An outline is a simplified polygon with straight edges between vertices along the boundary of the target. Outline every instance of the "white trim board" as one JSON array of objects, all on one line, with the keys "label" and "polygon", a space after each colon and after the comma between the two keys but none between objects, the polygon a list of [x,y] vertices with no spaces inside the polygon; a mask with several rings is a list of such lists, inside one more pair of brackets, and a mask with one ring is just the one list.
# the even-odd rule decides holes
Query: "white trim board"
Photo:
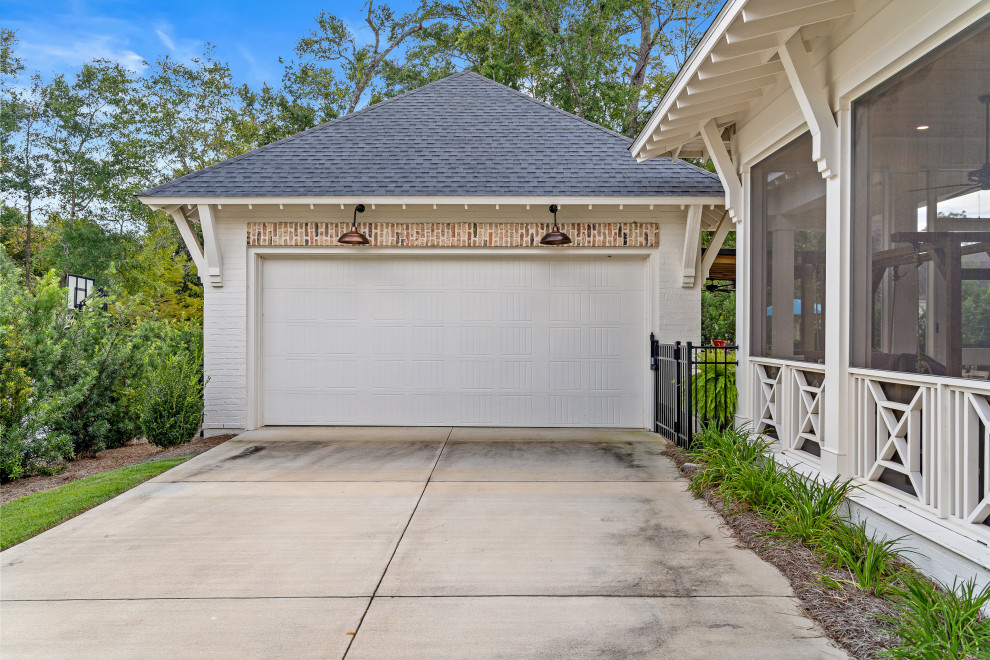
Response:
[{"label": "white trim board", "polygon": [[358,204],[402,205],[483,206],[506,205],[539,207],[555,204],[562,208],[566,206],[653,206],[723,205],[725,196],[660,196],[626,197],[510,196],[458,197],[349,195],[351,196],[249,197],[212,196],[182,197],[164,197],[150,196],[138,197],[138,200],[152,208],[161,209],[175,204],[188,205],[214,204],[223,205],[335,205],[352,206]]}]

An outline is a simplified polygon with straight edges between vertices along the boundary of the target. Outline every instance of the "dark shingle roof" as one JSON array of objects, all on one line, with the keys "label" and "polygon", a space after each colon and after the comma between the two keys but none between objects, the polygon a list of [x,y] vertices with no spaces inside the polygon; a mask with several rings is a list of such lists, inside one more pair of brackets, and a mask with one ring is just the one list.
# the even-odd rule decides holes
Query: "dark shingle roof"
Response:
[{"label": "dark shingle roof", "polygon": [[716,175],[686,163],[657,159],[638,164],[629,153],[630,139],[470,72],[459,73],[266,146],[142,192],[141,196],[180,197],[389,196],[562,196],[603,197],[668,196],[720,196],[724,193]]}]

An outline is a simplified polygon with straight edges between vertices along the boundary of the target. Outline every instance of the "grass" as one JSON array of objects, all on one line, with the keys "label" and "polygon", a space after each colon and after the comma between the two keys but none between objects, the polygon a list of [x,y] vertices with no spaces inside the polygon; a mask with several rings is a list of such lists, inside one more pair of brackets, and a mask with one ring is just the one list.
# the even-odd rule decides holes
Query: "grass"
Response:
[{"label": "grass", "polygon": [[980,613],[990,602],[990,586],[978,590],[974,581],[945,587],[917,573],[903,558],[902,538],[891,539],[868,534],[865,522],[854,523],[845,516],[847,497],[857,486],[837,478],[829,482],[807,479],[777,462],[769,450],[773,441],[740,429],[719,430],[713,426],[699,432],[689,452],[703,467],[692,477],[690,488],[698,497],[712,490],[736,511],[749,510],[769,521],[775,529],[763,535],[779,544],[800,543],[819,556],[824,567],[848,574],[848,579],[837,580],[822,574],[820,583],[841,590],[840,581],[889,601],[897,611],[897,616],[880,618],[901,643],[886,650],[886,657],[943,659],[990,658],[990,621]]},{"label": "grass", "polygon": [[0,549],[6,549],[24,541],[120,494],[125,491],[191,458],[181,457],[147,462],[90,476],[51,490],[37,493],[12,501],[0,507]]}]

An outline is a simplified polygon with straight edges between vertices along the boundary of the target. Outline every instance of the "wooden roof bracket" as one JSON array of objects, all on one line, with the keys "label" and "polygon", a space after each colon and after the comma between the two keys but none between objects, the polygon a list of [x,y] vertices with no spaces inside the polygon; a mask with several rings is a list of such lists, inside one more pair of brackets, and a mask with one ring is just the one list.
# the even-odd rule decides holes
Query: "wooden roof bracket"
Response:
[{"label": "wooden roof bracket", "polygon": [[216,228],[216,222],[211,204],[202,204],[198,205],[199,215],[204,237],[204,250],[206,271],[210,284],[214,287],[222,287],[222,255]]},{"label": "wooden roof bracket", "polygon": [[715,233],[709,246],[704,255],[701,267],[701,275],[702,281],[706,281],[709,277],[711,269],[728,234],[731,224],[727,217],[727,212],[724,212],[716,228]]},{"label": "wooden roof bracket", "polygon": [[830,106],[826,87],[814,69],[799,30],[781,43],[778,52],[783,67],[811,133],[813,141],[813,157],[823,178],[832,178],[838,175],[838,145],[838,128]]},{"label": "wooden roof bracket", "polygon": [[713,163],[725,190],[725,208],[734,223],[739,222],[742,217],[742,185],[736,168],[724,144],[721,133],[714,118],[701,126],[701,136],[705,144],[706,150]]},{"label": "wooden roof bracket", "polygon": [[701,224],[703,205],[690,205],[688,209],[682,260],[682,288],[691,288],[695,285],[700,251]]},{"label": "wooden roof bracket", "polygon": [[196,267],[198,276],[200,281],[204,281],[206,276],[206,269],[204,252],[183,205],[170,205],[163,209],[173,217],[182,238],[191,256],[193,262]]}]

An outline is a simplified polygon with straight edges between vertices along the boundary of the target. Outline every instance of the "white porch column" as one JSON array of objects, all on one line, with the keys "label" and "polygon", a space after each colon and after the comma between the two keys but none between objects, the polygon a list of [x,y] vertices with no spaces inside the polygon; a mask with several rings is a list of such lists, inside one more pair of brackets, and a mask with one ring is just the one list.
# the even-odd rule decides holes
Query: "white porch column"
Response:
[{"label": "white porch column", "polygon": [[738,361],[736,382],[738,395],[736,422],[740,425],[753,423],[755,412],[755,405],[753,388],[755,380],[749,358],[751,347],[751,308],[752,304],[750,266],[752,260],[750,235],[751,227],[751,177],[749,169],[745,168],[741,175],[741,190],[742,198],[739,207],[739,222],[736,229],[736,343],[739,347],[737,354]]},{"label": "white porch column", "polygon": [[823,394],[823,436],[821,460],[822,474],[828,478],[835,476],[852,477],[851,442],[855,421],[850,413],[849,342],[851,290],[850,286],[851,224],[851,114],[849,102],[844,102],[837,115],[839,143],[834,150],[840,154],[840,166],[832,170],[833,175],[826,179],[826,273],[825,310],[826,372]]}]

